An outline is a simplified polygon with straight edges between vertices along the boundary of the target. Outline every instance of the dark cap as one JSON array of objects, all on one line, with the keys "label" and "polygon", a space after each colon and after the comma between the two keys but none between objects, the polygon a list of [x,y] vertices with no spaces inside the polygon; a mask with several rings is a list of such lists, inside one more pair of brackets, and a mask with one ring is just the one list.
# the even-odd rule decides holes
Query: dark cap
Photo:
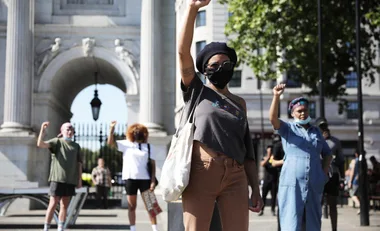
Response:
[{"label": "dark cap", "polygon": [[214,42],[212,42],[208,44],[198,53],[196,60],[196,66],[199,72],[203,74],[205,71],[205,66],[210,58],[215,55],[218,54],[223,54],[227,55],[230,59],[230,61],[236,64],[237,60],[237,56],[235,50],[232,48],[228,47],[226,43]]},{"label": "dark cap", "polygon": [[322,117],[318,117],[320,118],[316,119],[316,125],[321,129],[325,131],[328,130],[328,123],[326,119]]}]

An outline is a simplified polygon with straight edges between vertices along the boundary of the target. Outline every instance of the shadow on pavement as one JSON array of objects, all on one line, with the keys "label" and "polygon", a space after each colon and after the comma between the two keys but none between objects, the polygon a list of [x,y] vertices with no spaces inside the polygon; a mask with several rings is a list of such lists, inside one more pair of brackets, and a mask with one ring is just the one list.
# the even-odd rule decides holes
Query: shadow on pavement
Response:
[{"label": "shadow on pavement", "polygon": [[79,214],[79,217],[116,217],[119,215],[115,214],[81,214],[83,215]]},{"label": "shadow on pavement", "polygon": [[45,215],[43,214],[10,214],[12,215],[7,215],[7,217],[45,217]]},{"label": "shadow on pavement", "polygon": [[119,225],[101,224],[92,224],[94,225],[88,224],[77,224],[79,225],[75,225],[71,227],[70,226],[70,230],[81,229],[90,229],[88,230],[97,229],[115,230],[125,229],[123,230],[128,229],[129,231],[130,227],[129,225]]},{"label": "shadow on pavement", "polygon": [[[116,217],[119,215],[115,214],[82,214],[84,215],[79,214],[79,217]],[[43,214],[10,214],[12,215],[7,215],[7,217],[45,217],[45,215]]]},{"label": "shadow on pavement", "polygon": [[[80,230],[87,229],[91,230],[96,229],[117,230],[123,229],[123,230],[127,229],[127,230],[131,229],[129,225],[121,225],[103,224],[78,224],[80,225],[75,225],[68,228],[71,230],[82,229]],[[24,230],[33,229],[41,229],[43,225],[39,224],[27,225],[29,224],[0,224],[0,229],[20,229]],[[55,229],[57,225],[51,225],[51,229]]]}]

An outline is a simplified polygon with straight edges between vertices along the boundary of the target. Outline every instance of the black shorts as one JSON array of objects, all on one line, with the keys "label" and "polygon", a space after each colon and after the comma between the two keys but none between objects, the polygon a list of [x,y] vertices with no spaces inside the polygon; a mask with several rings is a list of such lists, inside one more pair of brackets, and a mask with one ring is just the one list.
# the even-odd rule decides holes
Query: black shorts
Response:
[{"label": "black shorts", "polygon": [[125,180],[125,188],[127,195],[137,195],[137,191],[140,190],[140,193],[150,189],[151,180],[150,179],[146,180],[141,180],[127,179],[129,180]]},{"label": "black shorts", "polygon": [[331,196],[339,196],[340,183],[339,174],[335,172],[326,184],[324,188],[324,193]]},{"label": "black shorts", "polygon": [[75,194],[75,188],[76,186],[72,184],[68,184],[59,182],[51,182],[50,185],[49,195],[52,196],[57,196],[61,197],[66,196],[74,196]]}]

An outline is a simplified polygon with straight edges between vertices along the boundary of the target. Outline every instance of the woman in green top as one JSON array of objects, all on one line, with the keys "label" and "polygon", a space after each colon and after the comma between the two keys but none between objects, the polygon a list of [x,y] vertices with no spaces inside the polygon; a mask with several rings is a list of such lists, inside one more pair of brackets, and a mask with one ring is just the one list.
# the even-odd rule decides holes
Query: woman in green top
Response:
[{"label": "woman in green top", "polygon": [[58,231],[63,231],[63,227],[66,216],[67,210],[71,196],[75,195],[75,187],[80,188],[82,185],[81,177],[82,169],[82,162],[80,154],[80,145],[71,140],[74,134],[74,127],[69,123],[64,123],[61,127],[61,132],[57,137],[47,141],[43,141],[46,129],[50,123],[48,122],[42,123],[40,133],[38,138],[37,145],[40,148],[48,148],[51,153],[51,164],[49,180],[50,184],[50,192],[49,190],[50,200],[45,219],[44,231],[48,231],[56,207],[59,201],[60,203],[59,220],[58,227]]}]

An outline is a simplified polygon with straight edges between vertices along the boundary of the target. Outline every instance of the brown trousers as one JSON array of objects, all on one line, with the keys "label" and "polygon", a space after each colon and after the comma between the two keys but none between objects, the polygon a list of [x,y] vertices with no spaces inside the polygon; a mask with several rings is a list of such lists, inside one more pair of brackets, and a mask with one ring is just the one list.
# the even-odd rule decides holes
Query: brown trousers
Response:
[{"label": "brown trousers", "polygon": [[248,231],[249,214],[248,205],[248,185],[244,167],[234,160],[223,155],[212,157],[207,154],[197,154],[193,153],[190,178],[189,184],[182,195],[182,199],[184,215],[184,221],[185,231],[209,231],[215,200],[217,202],[221,220],[223,231]]}]

